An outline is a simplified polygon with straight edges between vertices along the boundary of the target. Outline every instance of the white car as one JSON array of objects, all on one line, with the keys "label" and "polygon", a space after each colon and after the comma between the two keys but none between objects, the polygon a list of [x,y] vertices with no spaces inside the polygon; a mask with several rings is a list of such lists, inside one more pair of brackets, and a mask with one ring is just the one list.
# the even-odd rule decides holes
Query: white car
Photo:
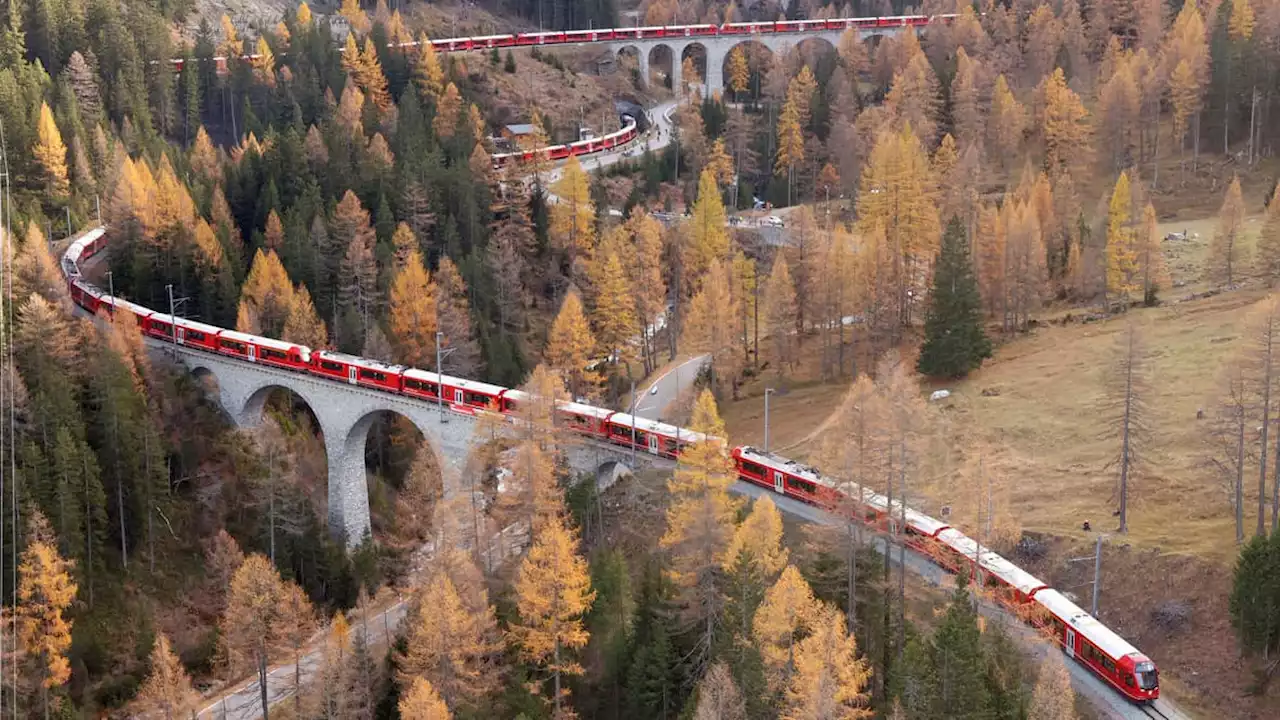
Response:
[{"label": "white car", "polygon": [[767,216],[764,220],[765,224],[770,226],[777,227],[783,227],[784,223],[782,219],[776,215]]},{"label": "white car", "polygon": [[651,388],[649,392],[650,395],[656,395],[659,389],[658,384],[655,383]]}]

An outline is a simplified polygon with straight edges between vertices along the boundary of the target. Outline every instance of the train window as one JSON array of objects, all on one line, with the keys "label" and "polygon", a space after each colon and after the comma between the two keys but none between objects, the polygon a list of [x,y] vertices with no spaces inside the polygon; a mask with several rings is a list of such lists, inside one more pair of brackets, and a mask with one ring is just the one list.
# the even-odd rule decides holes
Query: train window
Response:
[{"label": "train window", "polygon": [[153,328],[158,330],[167,334],[171,332],[171,328],[169,324],[157,321],[152,321]]},{"label": "train window", "polygon": [[467,404],[479,405],[487,407],[490,403],[490,397],[482,394],[481,393],[466,393],[466,400]]},{"label": "train window", "polygon": [[279,361],[287,360],[287,356],[282,352],[263,347],[259,347],[259,356],[264,359],[269,359]]},{"label": "train window", "polygon": [[437,389],[435,384],[417,380],[407,379],[405,382],[407,388],[414,390],[428,393],[433,395],[437,395]]},{"label": "train window", "polygon": [[380,382],[384,382],[386,378],[385,374],[383,373],[366,369],[361,369],[359,374],[361,378],[368,379]]},{"label": "train window", "polygon": [[807,494],[812,494],[816,491],[816,487],[813,483],[806,481],[793,478],[789,478],[789,486],[793,489],[798,490]]},{"label": "train window", "polygon": [[239,354],[247,354],[247,347],[242,343],[224,339],[220,341],[221,347],[231,350]]},{"label": "train window", "polygon": [[744,460],[741,464],[742,471],[756,476],[763,477],[765,472],[763,466],[756,463]]},{"label": "train window", "polygon": [[322,369],[331,372],[343,373],[345,369],[343,365],[332,361],[322,361],[320,364]]},{"label": "train window", "polygon": [[206,341],[206,334],[200,331],[187,329],[185,332],[185,337],[189,340],[200,342]]}]

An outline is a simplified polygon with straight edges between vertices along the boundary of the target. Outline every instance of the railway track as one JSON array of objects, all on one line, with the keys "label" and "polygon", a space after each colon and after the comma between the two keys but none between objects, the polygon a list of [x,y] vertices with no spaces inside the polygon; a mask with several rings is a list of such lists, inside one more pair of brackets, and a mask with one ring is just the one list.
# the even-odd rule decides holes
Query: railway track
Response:
[{"label": "railway track", "polygon": [[1159,706],[1160,701],[1158,700],[1149,705],[1137,705],[1138,709],[1142,712],[1144,716],[1157,720],[1174,720],[1175,717],[1181,717],[1175,714],[1169,714],[1161,710]]}]

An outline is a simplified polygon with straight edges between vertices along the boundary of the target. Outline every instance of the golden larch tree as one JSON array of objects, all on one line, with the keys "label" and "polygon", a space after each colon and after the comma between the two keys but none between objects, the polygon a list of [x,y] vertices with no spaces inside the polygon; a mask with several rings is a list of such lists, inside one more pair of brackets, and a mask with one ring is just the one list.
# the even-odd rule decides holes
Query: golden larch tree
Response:
[{"label": "golden larch tree", "polygon": [[414,679],[410,687],[401,696],[398,706],[401,720],[452,720],[452,716],[447,705],[428,680],[419,677]]},{"label": "golden larch tree", "polygon": [[711,171],[719,184],[725,186],[733,185],[736,173],[732,158],[727,154],[724,138],[717,138],[708,152],[704,168]]},{"label": "golden larch tree", "polygon": [[579,295],[571,290],[565,297],[550,330],[544,356],[545,360],[566,379],[572,396],[576,398],[588,396],[595,390],[598,383],[598,376],[587,368],[596,347],[596,341],[591,332]]},{"label": "golden larch tree", "polygon": [[1149,201],[1144,208],[1141,227],[1137,241],[1137,253],[1138,275],[1141,280],[1142,300],[1147,303],[1154,302],[1158,288],[1170,286],[1170,279],[1164,257],[1158,225],[1158,218],[1154,207]]},{"label": "golden larch tree", "polygon": [[418,248],[418,241],[411,227],[405,222],[399,222],[392,236],[393,258],[393,269],[397,273],[404,269],[409,263],[412,252]]},{"label": "golden larch tree", "polygon": [[781,516],[772,500],[767,496],[762,496],[754,502],[750,514],[736,529],[725,553],[722,565],[727,572],[742,553],[750,556],[758,565],[764,576],[771,579],[787,565],[789,551],[782,545],[783,527]]},{"label": "golden larch tree", "polygon": [[734,93],[735,102],[739,94],[747,90],[750,77],[750,69],[741,45],[733,47],[728,57],[727,72],[729,90]]},{"label": "golden larch tree", "polygon": [[777,147],[774,171],[774,175],[787,177],[789,198],[792,191],[790,186],[793,182],[795,166],[804,161],[804,139],[797,102],[795,98],[789,97],[783,106],[777,125]]},{"label": "golden larch tree", "polygon": [[595,244],[594,230],[595,224],[595,209],[591,199],[588,176],[575,156],[564,166],[561,177],[549,188],[556,197],[556,202],[550,208],[549,234],[553,246],[565,256],[572,277],[579,277],[582,269],[576,264],[590,260]]},{"label": "golden larch tree", "polygon": [[264,244],[267,250],[277,253],[281,253],[284,242],[284,229],[279,216],[274,209],[269,212],[264,232]]},{"label": "golden larch tree", "polygon": [[444,82],[445,76],[433,45],[427,35],[421,33],[418,38],[418,53],[413,69],[414,79],[425,98],[433,102],[437,101],[444,90]]},{"label": "golden larch tree", "polygon": [[1238,176],[1235,176],[1226,191],[1219,214],[1217,228],[1209,246],[1206,261],[1206,278],[1219,286],[1232,287],[1243,269],[1245,210]]},{"label": "golden larch tree", "polygon": [[69,187],[67,169],[67,151],[51,110],[47,103],[42,102],[37,127],[37,142],[32,148],[32,154],[42,170],[46,192],[55,197],[62,197],[68,194]]},{"label": "golden larch tree", "polygon": [[76,597],[78,588],[72,577],[74,564],[61,556],[57,549],[57,540],[43,515],[36,511],[30,514],[28,545],[21,555],[17,593],[17,604],[14,609],[16,641],[22,652],[24,671],[32,685],[40,688],[45,718],[57,707],[57,698],[51,699],[49,690],[63,686],[71,677],[71,668],[67,656],[72,640],[72,621],[65,616]]},{"label": "golden larch tree", "polygon": [[858,657],[855,638],[847,632],[844,617],[836,608],[823,606],[814,622],[811,633],[800,642],[795,652],[794,670],[787,689],[780,717],[784,720],[858,720],[874,717],[866,690],[872,671],[864,658]]},{"label": "golden larch tree", "polygon": [[274,53],[264,37],[260,36],[256,43],[254,56],[251,61],[255,77],[261,83],[274,88],[276,84],[276,73]]},{"label": "golden larch tree", "polygon": [[1107,291],[1127,304],[1130,294],[1138,288],[1136,281],[1138,267],[1137,262],[1136,232],[1133,226],[1131,188],[1127,172],[1122,172],[1116,182],[1109,205],[1107,225],[1107,273]]},{"label": "golden larch tree", "polygon": [[900,126],[910,126],[926,147],[931,146],[936,137],[938,112],[940,103],[938,81],[927,59],[922,53],[913,57],[905,68],[894,75],[892,86],[886,100],[886,107]]},{"label": "golden larch tree", "polygon": [[660,542],[671,553],[671,574],[677,585],[685,612],[685,622],[699,635],[695,651],[695,666],[701,669],[715,646],[717,625],[723,600],[721,588],[721,564],[732,537],[736,503],[729,495],[728,489],[736,479],[733,463],[722,441],[725,431],[711,392],[705,389],[695,402],[689,430],[716,439],[686,446],[680,456],[677,467],[667,484],[671,499],[666,512],[666,530]]},{"label": "golden larch tree", "polygon": [[738,339],[735,320],[738,316],[738,301],[732,292],[731,270],[717,259],[709,266],[702,287],[688,304],[679,345],[685,352],[703,352],[711,355],[712,385],[717,388],[735,381],[742,361],[741,357],[735,350]]},{"label": "golden larch tree", "polygon": [[298,26],[303,27],[308,27],[311,25],[313,18],[311,10],[306,2],[301,2],[296,11],[295,16]]},{"label": "golden larch tree", "polygon": [[544,451],[538,440],[546,434],[539,434],[523,441],[515,449],[515,454],[510,465],[512,489],[505,499],[500,498],[497,509],[513,520],[520,519],[525,521],[534,539],[550,524],[562,521],[565,511],[563,492],[558,485],[554,460],[554,444]]},{"label": "golden larch tree", "polygon": [[692,279],[703,277],[713,261],[727,259],[729,247],[729,236],[726,229],[727,217],[714,173],[709,170],[703,170],[699,177],[697,196],[688,221],[689,232],[687,246],[682,254],[683,274],[686,281],[686,291],[696,286]]},{"label": "golden larch tree", "polygon": [[987,127],[988,147],[994,156],[999,158],[1001,166],[1007,167],[1009,160],[1019,157],[1026,120],[1026,111],[1012,93],[1004,76],[1000,74],[996,79],[992,92]]},{"label": "golden larch tree", "polygon": [[476,708],[481,700],[496,687],[493,663],[501,647],[497,642],[497,628],[492,609],[482,601],[482,611],[474,611],[462,598],[456,585],[447,573],[437,572],[413,600],[417,609],[407,634],[406,651],[398,657],[398,676],[403,693],[407,691],[420,679],[431,684],[450,707]]},{"label": "golden larch tree", "polygon": [[436,332],[438,328],[436,301],[436,289],[424,265],[421,255],[417,249],[411,249],[404,268],[397,273],[392,283],[388,318],[389,328],[399,361],[413,367],[433,367],[436,361]]},{"label": "golden larch tree", "polygon": [[1075,703],[1075,695],[1068,670],[1060,653],[1051,651],[1047,653],[1041,663],[1038,678],[1032,696],[1027,716],[1028,720],[1076,720]]},{"label": "golden larch tree", "polygon": [[645,212],[641,206],[633,208],[626,225],[633,243],[632,250],[622,255],[627,264],[626,269],[635,304],[636,317],[642,333],[646,372],[652,372],[657,350],[653,347],[657,317],[666,310],[667,286],[663,271],[663,241],[661,224]]},{"label": "golden larch tree", "polygon": [[608,362],[615,366],[621,365],[630,374],[630,364],[635,358],[633,342],[639,334],[639,325],[636,318],[634,296],[624,268],[618,254],[611,250],[606,256],[593,263],[595,270],[592,284],[595,298],[591,318],[599,353],[608,358]]},{"label": "golden larch tree", "polygon": [[243,668],[245,664],[251,664],[258,676],[263,717],[267,717],[269,706],[267,691],[267,670],[271,657],[283,648],[288,625],[296,619],[287,614],[285,583],[269,560],[264,556],[256,553],[248,556],[232,576],[226,607],[221,624],[221,639],[229,664],[235,669]]},{"label": "golden larch tree", "polygon": [[281,337],[293,298],[294,290],[287,273],[274,251],[259,249],[255,254],[249,274],[241,289],[241,296],[237,319],[237,330],[277,338]]},{"label": "golden larch tree", "polygon": [[820,603],[814,596],[811,588],[793,565],[788,565],[776,581],[767,591],[755,614],[752,625],[752,635],[763,661],[770,688],[775,692],[786,687],[795,666],[796,644],[809,630],[820,610]]},{"label": "golden larch tree", "polygon": [[1256,245],[1255,265],[1258,275],[1262,277],[1269,286],[1274,287],[1280,278],[1280,185],[1278,184],[1267,206],[1266,215]]},{"label": "golden larch tree", "polygon": [[567,688],[562,687],[562,676],[582,674],[583,668],[571,658],[572,652],[586,646],[589,636],[582,619],[595,600],[595,592],[591,590],[587,562],[578,555],[578,539],[558,520],[543,529],[521,564],[514,584],[519,620],[512,625],[510,635],[522,658],[546,669],[551,674],[553,717],[559,717]]},{"label": "golden larch tree", "polygon": [[929,156],[908,126],[898,132],[886,131],[881,133],[863,170],[857,207],[860,233],[870,237],[874,227],[882,227],[887,244],[888,267],[878,269],[895,289],[897,322],[901,327],[910,324],[913,306],[924,300],[928,293],[928,269],[937,252],[941,229],[934,198],[936,189],[931,173]]},{"label": "golden larch tree", "polygon": [[351,28],[353,34],[363,34],[369,32],[371,26],[371,22],[367,14],[361,7],[360,0],[342,0],[338,14],[342,17],[346,19]]},{"label": "golden larch tree", "polygon": [[462,99],[459,91],[454,83],[449,82],[437,101],[436,106],[436,115],[433,121],[433,128],[435,133],[439,138],[448,139],[453,137],[458,127],[461,119]]},{"label": "golden larch tree", "polygon": [[316,350],[324,348],[328,345],[328,331],[323,321],[319,316],[309,292],[305,286],[299,285],[295,290],[284,325],[281,337],[283,341],[301,344]]},{"label": "golden larch tree", "polygon": [[1079,96],[1067,86],[1064,71],[1058,67],[1050,76],[1046,77],[1038,90],[1042,98],[1043,112],[1040,128],[1044,146],[1046,168],[1053,172],[1059,171],[1082,161],[1081,155],[1086,151],[1089,132],[1088,120],[1089,114]]},{"label": "golden larch tree", "polygon": [[162,631],[156,634],[150,658],[150,671],[134,702],[141,712],[157,714],[167,720],[184,720],[195,711],[199,696],[192,687],[191,680],[177,655],[172,651],[169,639]]},{"label": "golden larch tree", "polygon": [[385,112],[391,107],[392,100],[388,88],[388,83],[380,63],[372,37],[366,37],[360,56],[360,66],[358,79],[368,98],[381,110]]},{"label": "golden larch tree", "polygon": [[774,361],[780,376],[784,374],[784,368],[791,369],[796,359],[797,329],[797,316],[798,312],[795,288],[784,253],[779,252],[775,258],[771,272],[765,286],[765,314],[774,350]]}]

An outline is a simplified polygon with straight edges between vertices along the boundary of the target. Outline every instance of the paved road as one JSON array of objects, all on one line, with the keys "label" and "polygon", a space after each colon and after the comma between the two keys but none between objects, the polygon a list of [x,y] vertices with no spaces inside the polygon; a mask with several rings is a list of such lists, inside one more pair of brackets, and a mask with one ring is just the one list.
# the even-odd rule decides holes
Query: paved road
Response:
[{"label": "paved road", "polygon": [[647,387],[637,401],[635,415],[646,419],[661,420],[666,417],[669,407],[679,396],[683,390],[693,385],[702,366],[708,359],[708,355],[699,355],[667,371]]},{"label": "paved road", "polygon": [[[1162,717],[1171,720],[1191,720],[1191,716],[1164,699],[1158,701],[1155,709],[1160,712],[1150,714],[1124,699],[1079,663],[1067,662],[1075,691],[1086,698],[1098,712],[1100,717],[1137,720]],[[1040,659],[1050,652],[1061,652],[1041,635],[998,605],[979,600],[979,611],[990,620],[1001,623],[1026,652]],[[755,498],[768,494],[780,510],[808,522],[833,524],[840,521],[822,510],[790,498],[780,496],[754,484],[738,481],[731,488],[731,492]],[[953,576],[914,552],[908,551],[906,555],[906,567],[932,585],[940,587],[953,587]],[[877,551],[885,553],[884,539],[877,538],[874,542]],[[890,562],[897,565],[898,555],[896,546]]]}]

